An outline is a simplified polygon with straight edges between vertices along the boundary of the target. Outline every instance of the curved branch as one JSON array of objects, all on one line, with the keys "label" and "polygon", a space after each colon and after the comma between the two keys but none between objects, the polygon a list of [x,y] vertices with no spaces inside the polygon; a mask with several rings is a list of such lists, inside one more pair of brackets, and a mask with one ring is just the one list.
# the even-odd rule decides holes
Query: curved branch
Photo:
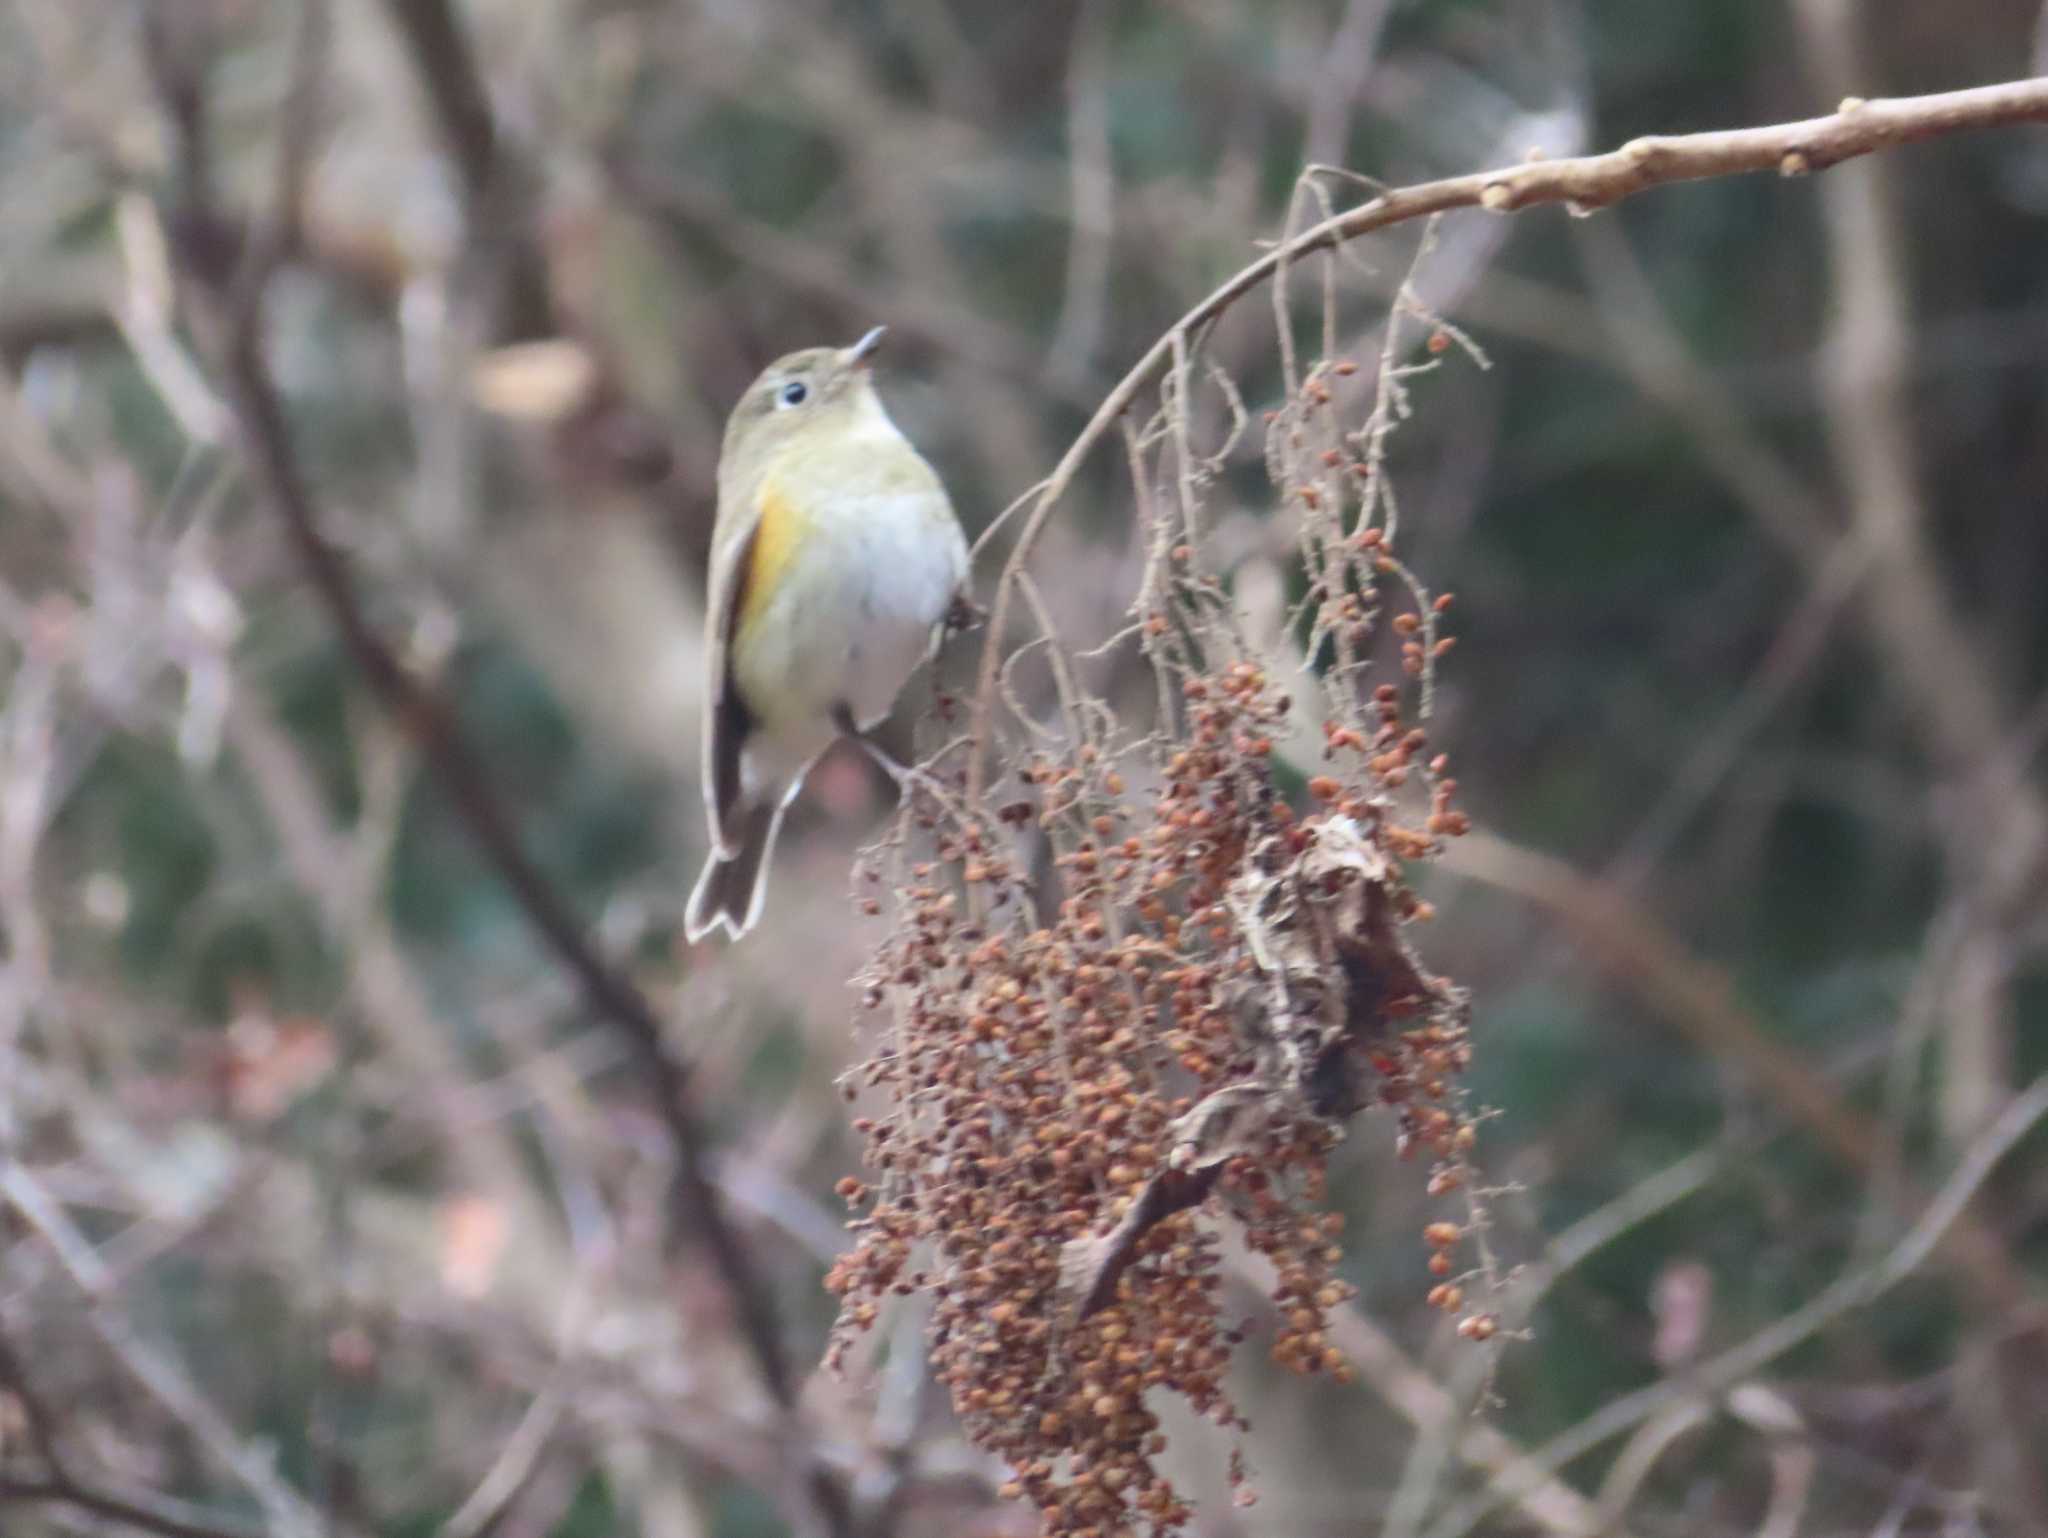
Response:
[{"label": "curved branch", "polygon": [[69,1506],[84,1513],[165,1538],[253,1538],[250,1530],[216,1525],[146,1505],[76,1481],[65,1475],[54,1475],[40,1480],[0,1476],[0,1503],[12,1502]]},{"label": "curved branch", "polygon": [[[2042,1076],[2016,1097],[1963,1153],[1950,1176],[1895,1245],[1869,1267],[1849,1271],[1802,1305],[1684,1375],[1660,1380],[1611,1401],[1495,1477],[1488,1487],[1451,1510],[1429,1532],[1429,1538],[1465,1538],[1495,1511],[1597,1447],[1631,1429],[1683,1398],[1724,1392],[1814,1336],[1839,1317],[1870,1304],[1916,1272],[1926,1262],[2000,1163],[2048,1117],[2048,1076]],[[2012,1336],[2041,1330],[2039,1311],[2016,1321]]]},{"label": "curved branch", "polygon": [[147,1492],[121,1493],[80,1476],[60,1445],[56,1414],[39,1393],[12,1343],[0,1336],[0,1379],[20,1409],[27,1440],[46,1470],[40,1478],[0,1473],[0,1505],[12,1503],[63,1505],[166,1538],[250,1538],[250,1529],[218,1521],[196,1508]]},{"label": "curved branch", "polygon": [[[1849,97],[1831,115],[1765,127],[1639,138],[1605,154],[1520,164],[1393,190],[1321,222],[1270,251],[1222,283],[1162,335],[1110,392],[1051,473],[1003,568],[993,600],[977,681],[972,737],[985,743],[1012,588],[1046,520],[1083,462],[1146,385],[1196,333],[1287,264],[1384,228],[1458,208],[1480,207],[1501,214],[1540,204],[1563,203],[1577,213],[1602,208],[1650,188],[1682,181],[1773,171],[1786,176],[1805,175],[1883,149],[1958,133],[2048,120],[2048,76],[2007,83],[1915,97],[1867,100]],[[986,771],[984,755],[975,755],[970,768],[969,802],[979,799]]]},{"label": "curved branch", "polygon": [[[1882,1154],[1877,1131],[1796,1054],[1772,1037],[1735,997],[1725,977],[1650,922],[1610,884],[1584,875],[1563,861],[1477,831],[1457,840],[1444,859],[1445,870],[1535,903],[1556,916],[1585,949],[1718,1062],[1734,1066],[1773,1105],[1851,1169],[1869,1171]],[[2016,1263],[1995,1231],[1971,1212],[1941,1230],[1944,1251],[1984,1305],[2004,1318],[2039,1312],[2048,1299],[2034,1279]]]}]

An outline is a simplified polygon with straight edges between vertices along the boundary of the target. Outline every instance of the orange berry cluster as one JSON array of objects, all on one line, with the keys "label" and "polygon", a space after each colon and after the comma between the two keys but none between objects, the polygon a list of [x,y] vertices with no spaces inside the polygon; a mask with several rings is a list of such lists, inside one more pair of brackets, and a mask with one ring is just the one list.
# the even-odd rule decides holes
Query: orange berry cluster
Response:
[{"label": "orange berry cluster", "polygon": [[[1258,666],[1241,660],[1183,680],[1185,731],[1150,754],[1155,790],[1138,808],[1111,756],[1092,746],[1030,762],[1017,776],[1023,793],[982,820],[943,832],[894,905],[895,925],[867,978],[869,1008],[892,1017],[854,1081],[884,1093],[887,1113],[858,1121],[874,1183],[846,1182],[858,1242],[828,1278],[843,1304],[835,1358],[892,1293],[931,1293],[933,1364],[971,1438],[1009,1461],[1008,1493],[1037,1506],[1047,1533],[1082,1535],[1183,1526],[1191,1512],[1153,1464],[1165,1441],[1145,1396],[1166,1387],[1227,1428],[1243,1426],[1223,1381],[1237,1333],[1221,1317],[1218,1236],[1200,1208],[1228,1210],[1277,1271],[1275,1359],[1293,1370],[1350,1376],[1328,1333],[1328,1312],[1352,1295],[1337,1275],[1339,1217],[1315,1212],[1341,1118],[1371,1100],[1396,1110],[1404,1149],[1428,1149],[1453,1185],[1472,1134],[1449,1087],[1470,1058],[1455,991],[1401,961],[1386,977],[1354,982],[1345,1020],[1307,1022],[1313,1045],[1291,1059],[1274,1044],[1291,1026],[1267,1016],[1263,964],[1236,906],[1248,875],[1286,881],[1338,820],[1386,854],[1383,904],[1395,923],[1427,915],[1392,862],[1427,854],[1456,818],[1436,759],[1421,767],[1436,783],[1426,832],[1395,825],[1387,809],[1427,743],[1389,695],[1373,699],[1359,726],[1326,729],[1328,766],[1301,812],[1276,791],[1271,756],[1291,706]],[[1269,1084],[1257,1124],[1225,1147],[1193,1151],[1203,1177],[1178,1201],[1152,1194],[1188,1156],[1178,1130],[1218,1090]],[[1093,1311],[1079,1309],[1075,1258],[1147,1200],[1161,1209],[1131,1241]],[[1035,906],[1030,849],[1042,839],[1052,850],[1060,899],[1046,911]],[[1334,1060],[1372,1092],[1321,1100]]]},{"label": "orange berry cluster", "polygon": [[[1004,1494],[1035,1506],[1045,1534],[1076,1538],[1183,1528],[1193,1513],[1155,1465],[1166,1439],[1147,1397],[1164,1388],[1234,1432],[1245,1426],[1225,1387],[1226,1363],[1245,1333],[1222,1316],[1220,1227],[1231,1222],[1275,1269],[1272,1357],[1292,1370],[1350,1377],[1329,1318],[1353,1293],[1338,1276],[1340,1217],[1322,1211],[1328,1157],[1349,1117],[1375,1104],[1393,1113],[1401,1156],[1428,1158],[1430,1194],[1471,1193],[1474,1128],[1458,1083],[1471,1057],[1463,993],[1420,967],[1404,930],[1432,915],[1404,874],[1468,828],[1445,760],[1407,708],[1427,699],[1447,599],[1422,594],[1371,517],[1381,429],[1344,434],[1334,382],[1355,371],[1345,362],[1317,369],[1268,432],[1268,471],[1302,529],[1319,627],[1339,637],[1338,664],[1323,681],[1322,760],[1297,805],[1281,792],[1278,743],[1300,743],[1293,699],[1240,647],[1225,593],[1172,538],[1137,631],[1176,717],[1139,744],[1112,747],[1106,710],[1069,712],[1069,729],[1092,736],[1026,756],[1006,791],[973,806],[913,788],[913,820],[932,836],[932,857],[895,885],[891,928],[865,978],[874,1045],[846,1087],[881,1104],[858,1122],[873,1183],[846,1182],[857,1242],[827,1279],[842,1301],[833,1362],[894,1293],[930,1295],[932,1361],[970,1438],[1009,1463]],[[1463,1337],[1488,1339],[1493,1317],[1467,1311],[1467,1280],[1454,1261],[1470,1226],[1438,1221],[1424,1233],[1432,1305],[1459,1318]],[[1399,648],[1398,683],[1367,683],[1388,587],[1401,585],[1412,602],[1385,622]],[[1248,1501],[1240,1457],[1229,1478]]]}]

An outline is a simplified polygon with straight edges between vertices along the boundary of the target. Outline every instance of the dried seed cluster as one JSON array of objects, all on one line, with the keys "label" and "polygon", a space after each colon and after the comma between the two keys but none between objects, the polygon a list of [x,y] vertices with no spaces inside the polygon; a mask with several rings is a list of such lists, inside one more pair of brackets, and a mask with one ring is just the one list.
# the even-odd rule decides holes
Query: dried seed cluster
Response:
[{"label": "dried seed cluster", "polygon": [[[1400,859],[1421,856],[1462,823],[1439,779],[1428,831],[1393,824],[1390,794],[1426,744],[1386,696],[1371,734],[1332,723],[1311,807],[1301,815],[1274,791],[1269,754],[1288,705],[1256,666],[1241,662],[1184,682],[1190,732],[1158,761],[1159,786],[1140,813],[1106,755],[1086,747],[1067,763],[1040,758],[1020,774],[1025,797],[939,837],[936,860],[915,866],[866,998],[896,1019],[857,1079],[887,1095],[889,1114],[860,1120],[875,1184],[845,1183],[860,1240],[830,1276],[848,1328],[872,1324],[886,1295],[927,1288],[934,1296],[934,1364],[972,1438],[1010,1461],[1013,1492],[1040,1507],[1047,1532],[1081,1534],[1181,1526],[1190,1511],[1152,1465],[1165,1442],[1146,1395],[1165,1387],[1228,1427],[1242,1424],[1223,1387],[1228,1354],[1241,1337],[1221,1317],[1217,1234],[1197,1205],[1213,1196],[1277,1268],[1275,1359],[1298,1371],[1350,1374],[1327,1332],[1327,1311],[1352,1293],[1337,1276],[1339,1216],[1314,1212],[1340,1120],[1370,1098],[1397,1111],[1402,1145],[1437,1157],[1436,1186],[1458,1185],[1472,1132],[1450,1087],[1470,1057],[1455,991],[1412,966],[1395,930],[1425,911],[1388,860],[1368,875],[1317,874],[1314,894],[1293,891],[1332,828]],[[1387,921],[1333,937],[1359,975],[1319,1005],[1275,1006],[1276,943],[1318,928],[1319,913],[1247,911],[1248,903],[1318,904],[1335,914],[1344,883],[1372,892]],[[1042,923],[1029,918],[1023,847],[1033,829],[1052,834],[1063,897]],[[1233,1116],[1219,1094],[1252,1086]]]},{"label": "dried seed cluster", "polygon": [[[835,1362],[893,1294],[930,1293],[933,1364],[972,1440],[1008,1460],[1007,1494],[1035,1505],[1046,1533],[1084,1538],[1183,1527],[1192,1512],[1154,1465],[1166,1442],[1150,1396],[1168,1389],[1225,1428],[1244,1428],[1223,1376],[1245,1332],[1222,1315],[1220,1227],[1231,1222],[1275,1268],[1272,1357],[1293,1370],[1347,1379],[1351,1369],[1330,1338],[1329,1315],[1353,1290],[1336,1275],[1341,1217],[1320,1211],[1328,1156],[1351,1115],[1376,1104],[1394,1113],[1402,1155],[1428,1157],[1433,1195],[1470,1188],[1474,1130],[1457,1083],[1470,1058],[1463,994],[1419,966],[1405,934],[1431,914],[1402,873],[1468,827],[1443,757],[1408,711],[1428,686],[1444,604],[1423,595],[1370,520],[1374,486],[1359,433],[1309,467],[1341,368],[1316,371],[1267,440],[1276,487],[1294,488],[1318,633],[1336,638],[1318,768],[1297,805],[1276,789],[1275,742],[1295,741],[1292,700],[1238,642],[1227,596],[1201,571],[1191,543],[1162,531],[1137,633],[1171,698],[1171,725],[1149,741],[1113,748],[1101,713],[1068,708],[1068,744],[1028,757],[1005,798],[968,806],[961,787],[924,784],[905,811],[934,847],[887,885],[893,926],[865,980],[876,1045],[844,1089],[880,1102],[858,1122],[873,1182],[845,1181],[858,1243],[828,1278],[842,1302]],[[1492,1334],[1491,1317],[1467,1312],[1463,1223],[1433,1222],[1423,1236],[1433,1305],[1458,1316],[1468,1339]],[[1399,582],[1414,606],[1392,619],[1402,683],[1367,684],[1382,581]]]}]

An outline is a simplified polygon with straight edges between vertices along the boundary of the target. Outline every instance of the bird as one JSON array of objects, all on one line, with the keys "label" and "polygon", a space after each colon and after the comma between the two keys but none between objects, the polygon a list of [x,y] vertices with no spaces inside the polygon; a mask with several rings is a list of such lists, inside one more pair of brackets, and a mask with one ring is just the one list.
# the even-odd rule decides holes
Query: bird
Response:
[{"label": "bird", "polygon": [[965,587],[970,555],[960,523],[938,474],[896,426],[875,389],[870,365],[885,328],[876,327],[851,346],[794,351],[766,367],[738,400],[728,419],[719,456],[706,620],[702,777],[711,849],[685,912],[685,934],[693,945],[721,928],[735,941],[755,926],[763,908],[767,871],[782,819],[816,760],[842,735],[853,736],[901,780],[904,774],[864,736],[885,718],[910,675],[935,652]]}]

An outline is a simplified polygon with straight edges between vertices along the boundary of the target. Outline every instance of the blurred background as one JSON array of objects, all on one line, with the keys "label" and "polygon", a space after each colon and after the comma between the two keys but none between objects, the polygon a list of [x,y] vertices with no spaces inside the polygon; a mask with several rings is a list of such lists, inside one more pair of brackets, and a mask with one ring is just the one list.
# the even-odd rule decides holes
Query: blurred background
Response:
[{"label": "blurred background", "polygon": [[[684,946],[680,911],[703,846],[697,768],[702,570],[724,410],[777,353],[889,326],[881,389],[976,531],[1049,469],[1100,399],[1165,326],[1317,205],[1294,189],[1309,162],[1397,184],[1668,133],[1805,118],[1843,98],[1957,89],[2048,69],[2036,0],[1635,4],[1614,0],[1184,0],[1184,4],[584,0],[0,0],[0,1527],[10,1532],[761,1535],[815,1527],[805,1459],[849,1491],[859,1532],[1028,1533],[919,1371],[917,1311],[887,1321],[844,1382],[811,1376],[833,1314],[819,1279],[847,1241],[832,1186],[858,1165],[834,1078],[859,1056],[848,983],[881,935],[850,901],[848,867],[891,795],[857,753],[825,761],[784,842],[764,930],[734,950]],[[1747,179],[1660,189],[1591,220],[1553,209],[1448,218],[1416,284],[1484,353],[1421,377],[1393,452],[1410,565],[1459,597],[1436,729],[1480,830],[1428,877],[1427,960],[1472,990],[1496,1249],[1521,1272],[1496,1375],[1424,1305],[1423,1192],[1365,1118],[1330,1181],[1348,1230],[1350,1384],[1302,1383],[1266,1365],[1253,1290],[1239,1376],[1258,1505],[1230,1504],[1218,1435],[1188,1431],[1165,1459],[1210,1533],[2048,1533],[2048,1091],[2048,770],[2048,136],[2023,129],[1913,147],[1812,180]],[[381,707],[239,451],[221,347],[237,305],[261,302],[298,463],[374,634],[446,696],[537,869],[689,1057],[715,1183],[776,1307],[801,1414],[777,1407],[701,1243],[665,1232],[673,1149],[633,1051],[532,930],[407,723]],[[1045,592],[1077,647],[1118,629],[1145,554],[1113,452],[1091,465],[1040,546]],[[1293,536],[1260,498],[1254,433],[1242,505],[1213,534],[1254,624],[1279,633]],[[1263,290],[1213,340],[1255,414],[1281,389]],[[1358,246],[1342,280],[1383,308],[1416,251],[1413,227]],[[1369,304],[1338,352],[1375,356]]]}]

